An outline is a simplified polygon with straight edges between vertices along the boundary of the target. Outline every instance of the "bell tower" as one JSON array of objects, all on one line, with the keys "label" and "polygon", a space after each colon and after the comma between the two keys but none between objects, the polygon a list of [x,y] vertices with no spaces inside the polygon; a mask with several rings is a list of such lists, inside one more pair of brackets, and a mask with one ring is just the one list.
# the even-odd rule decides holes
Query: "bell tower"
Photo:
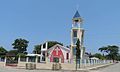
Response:
[{"label": "bell tower", "polygon": [[80,44],[81,55],[80,56],[82,60],[83,54],[83,41],[84,33],[84,29],[82,28],[82,24],[83,20],[80,15],[78,11],[77,10],[74,16],[73,16],[72,20],[73,24],[72,22],[71,35],[71,59],[74,60],[76,55],[76,43],[79,38]]}]

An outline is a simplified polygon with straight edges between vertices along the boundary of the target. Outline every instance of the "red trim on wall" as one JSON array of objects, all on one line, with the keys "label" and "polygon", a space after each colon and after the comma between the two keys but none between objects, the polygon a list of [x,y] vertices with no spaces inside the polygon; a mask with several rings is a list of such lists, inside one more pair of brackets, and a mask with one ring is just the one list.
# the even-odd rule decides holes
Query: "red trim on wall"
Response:
[{"label": "red trim on wall", "polygon": [[50,58],[50,62],[53,62],[54,57],[57,58],[61,59],[61,63],[64,63],[64,56],[62,51],[59,46],[56,46],[52,52]]}]

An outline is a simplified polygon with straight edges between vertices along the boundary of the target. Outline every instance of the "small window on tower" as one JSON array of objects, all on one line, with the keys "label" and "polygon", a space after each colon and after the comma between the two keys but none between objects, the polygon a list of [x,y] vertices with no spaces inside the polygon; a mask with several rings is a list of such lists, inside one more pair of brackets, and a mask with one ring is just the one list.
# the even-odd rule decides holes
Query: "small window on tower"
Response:
[{"label": "small window on tower", "polygon": [[73,37],[77,37],[77,31],[75,29],[73,32]]},{"label": "small window on tower", "polygon": [[78,20],[75,20],[75,22],[78,22]]},{"label": "small window on tower", "polygon": [[43,46],[43,48],[46,48],[46,43],[44,43]]},{"label": "small window on tower", "polygon": [[66,54],[66,59],[69,59],[69,53]]}]

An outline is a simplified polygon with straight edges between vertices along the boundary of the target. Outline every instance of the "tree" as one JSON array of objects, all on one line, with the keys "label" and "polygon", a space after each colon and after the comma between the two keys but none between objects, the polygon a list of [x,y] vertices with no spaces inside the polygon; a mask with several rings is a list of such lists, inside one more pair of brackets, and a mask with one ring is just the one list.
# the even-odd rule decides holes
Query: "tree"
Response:
[{"label": "tree", "polygon": [[106,57],[108,58],[106,59],[112,59],[114,63],[114,60],[117,60],[118,55],[119,53],[118,54],[119,50],[119,47],[114,45],[110,46],[109,44],[108,46],[99,48],[100,51],[103,52],[107,53]]},{"label": "tree", "polygon": [[81,54],[80,47],[80,42],[78,38],[76,45],[76,71],[77,69],[77,63],[79,59],[79,69],[80,67],[80,52]]},{"label": "tree", "polygon": [[107,52],[108,47],[102,47],[98,49],[100,51],[104,53],[105,52]]},{"label": "tree", "polygon": [[93,53],[93,57],[96,57],[103,60],[105,59],[105,56],[104,56],[99,53],[95,53],[94,55]]},{"label": "tree", "polygon": [[110,57],[113,61],[113,63],[115,59],[116,61],[118,56],[119,52],[118,54],[119,50],[119,47],[114,45],[112,46],[108,46],[108,49],[107,54],[108,52]]},{"label": "tree", "polygon": [[2,57],[6,55],[7,51],[4,47],[1,46],[0,49],[0,57]]},{"label": "tree", "polygon": [[39,45],[35,45],[34,48],[33,53],[36,54],[41,54],[41,44]]},{"label": "tree", "polygon": [[58,44],[62,45],[63,47],[63,43],[62,43],[55,41],[48,41],[48,48],[50,48],[55,45]]},{"label": "tree", "polygon": [[25,40],[26,39],[18,38],[20,39],[16,39],[12,45],[14,50],[15,48],[18,52],[19,53],[24,53],[25,54],[26,53],[29,41]]},{"label": "tree", "polygon": [[120,61],[120,55],[119,53],[117,60],[118,61]]}]

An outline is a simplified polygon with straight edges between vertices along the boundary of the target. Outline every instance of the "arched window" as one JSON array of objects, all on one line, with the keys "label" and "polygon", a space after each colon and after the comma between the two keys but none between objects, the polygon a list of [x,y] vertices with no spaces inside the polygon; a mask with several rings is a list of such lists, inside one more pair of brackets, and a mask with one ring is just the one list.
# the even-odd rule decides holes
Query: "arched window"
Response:
[{"label": "arched window", "polygon": [[66,53],[66,59],[69,59],[69,53]]}]

